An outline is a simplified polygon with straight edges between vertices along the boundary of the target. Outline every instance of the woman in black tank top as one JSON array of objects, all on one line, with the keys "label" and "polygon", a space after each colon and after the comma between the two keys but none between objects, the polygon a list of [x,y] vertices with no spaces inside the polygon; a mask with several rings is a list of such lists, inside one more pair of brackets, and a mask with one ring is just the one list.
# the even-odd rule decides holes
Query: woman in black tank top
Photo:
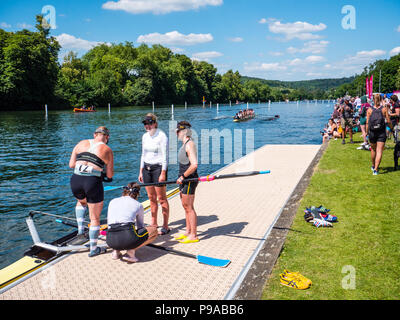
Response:
[{"label": "woman in black tank top", "polygon": [[373,126],[374,120],[371,120],[374,118],[373,113],[381,112],[382,113],[381,117],[386,120],[387,123],[391,128],[393,130],[392,124],[389,117],[388,112],[386,107],[382,107],[382,99],[380,94],[374,94],[374,106],[368,109],[367,113],[367,117],[366,130],[367,130],[371,147],[371,162],[372,164],[371,169],[374,175],[379,175],[379,166],[381,161],[386,140],[386,124],[383,122],[380,129],[376,129],[372,128]]},{"label": "woman in black tank top", "polygon": [[200,241],[197,236],[197,215],[194,208],[194,204],[195,192],[198,182],[183,182],[184,179],[194,178],[198,178],[197,169],[198,164],[197,159],[197,152],[196,147],[191,137],[191,126],[189,122],[185,121],[179,122],[176,130],[178,137],[183,143],[178,155],[179,167],[179,177],[177,181],[179,185],[182,205],[185,211],[186,219],[186,232],[175,237],[181,243],[192,243]]}]

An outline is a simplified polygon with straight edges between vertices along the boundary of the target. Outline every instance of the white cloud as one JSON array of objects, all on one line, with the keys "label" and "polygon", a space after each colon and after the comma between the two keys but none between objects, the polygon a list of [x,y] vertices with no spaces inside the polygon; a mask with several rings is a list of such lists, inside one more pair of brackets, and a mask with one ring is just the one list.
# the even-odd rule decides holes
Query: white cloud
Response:
[{"label": "white cloud", "polygon": [[281,56],[285,54],[282,52],[272,52],[272,51],[268,53],[272,56]]},{"label": "white cloud", "polygon": [[104,42],[98,42],[85,40],[80,38],[75,38],[77,37],[67,34],[64,33],[56,37],[57,41],[59,42],[63,49],[68,49],[85,50],[89,50],[95,46],[100,44]]},{"label": "white cloud", "polygon": [[263,18],[257,22],[261,24],[266,24],[268,22],[267,19]]},{"label": "white cloud", "polygon": [[344,59],[343,64],[349,66],[349,65],[355,67],[363,67],[372,62],[378,57],[386,54],[386,51],[377,49],[369,51],[361,51],[357,52],[357,54],[353,56],[350,56]]},{"label": "white cloud", "polygon": [[175,53],[177,54],[181,54],[185,52],[185,49],[176,47],[171,47],[170,50]]},{"label": "white cloud", "polygon": [[397,48],[393,48],[390,52],[390,56],[392,56],[396,55],[400,53],[400,47],[395,47]]},{"label": "white cloud", "polygon": [[279,63],[256,63],[248,64],[250,63],[245,63],[244,66],[245,71],[248,72],[259,71],[263,72],[274,71],[282,71],[287,69],[287,67],[286,66]]},{"label": "white cloud", "polygon": [[305,65],[310,64],[314,64],[320,62],[322,62],[326,59],[324,58],[325,57],[312,55],[313,56],[309,56],[304,59],[296,58],[288,62],[292,66]]},{"label": "white cloud", "polygon": [[219,6],[223,4],[223,0],[120,0],[116,1],[109,1],[105,2],[102,6],[103,9],[114,10],[121,10],[129,13],[136,14],[152,13],[155,14],[168,14],[166,13],[194,10],[207,6]]},{"label": "white cloud", "polygon": [[287,52],[292,54],[299,53],[305,53],[320,54],[325,52],[326,48],[329,43],[329,41],[308,41],[310,42],[306,42],[302,48],[288,47]]},{"label": "white cloud", "polygon": [[281,34],[285,35],[285,40],[291,40],[296,38],[302,40],[314,40],[322,37],[313,33],[318,32],[325,30],[327,26],[322,23],[315,25],[305,22],[298,21],[293,23],[282,23],[274,19],[269,19],[265,22],[269,24],[269,31],[275,34]]},{"label": "white cloud", "polygon": [[398,31],[396,32],[400,32],[400,25],[399,25],[396,30]]},{"label": "white cloud", "polygon": [[177,31],[174,31],[163,34],[157,33],[153,33],[145,35],[141,35],[135,40],[139,43],[155,44],[168,45],[178,45],[187,46],[210,42],[213,41],[213,36],[210,34],[193,34],[193,33],[186,35],[182,34]]},{"label": "white cloud", "polygon": [[323,75],[323,73],[314,72],[310,72],[306,74],[306,76],[311,77],[322,77]]},{"label": "white cloud", "polygon": [[324,61],[325,59],[325,58],[321,56],[317,56],[314,55],[306,57],[304,61],[307,63],[311,63],[312,64]]},{"label": "white cloud", "polygon": [[11,25],[5,22],[1,22],[0,25],[1,28],[11,28]]},{"label": "white cloud", "polygon": [[229,41],[234,42],[243,42],[243,38],[239,37],[232,37],[234,38],[229,38]]},{"label": "white cloud", "polygon": [[33,26],[29,24],[25,23],[17,23],[17,27],[23,29],[29,29],[33,28]]},{"label": "white cloud", "polygon": [[223,56],[223,54],[219,52],[214,51],[211,51],[207,52],[203,52],[195,53],[192,55],[192,59],[194,60],[201,61],[209,61],[210,59],[219,57]]}]

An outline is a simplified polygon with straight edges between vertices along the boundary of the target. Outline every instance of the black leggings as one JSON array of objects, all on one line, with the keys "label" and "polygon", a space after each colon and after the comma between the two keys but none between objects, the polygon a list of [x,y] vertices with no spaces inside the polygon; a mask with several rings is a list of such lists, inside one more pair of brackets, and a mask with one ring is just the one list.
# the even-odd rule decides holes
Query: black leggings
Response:
[{"label": "black leggings", "polygon": [[109,247],[115,250],[127,250],[134,249],[138,247],[144,243],[148,238],[148,232],[146,228],[142,228],[137,230],[136,231],[134,223],[128,223],[122,224],[118,223],[109,225],[107,232],[106,242]]}]

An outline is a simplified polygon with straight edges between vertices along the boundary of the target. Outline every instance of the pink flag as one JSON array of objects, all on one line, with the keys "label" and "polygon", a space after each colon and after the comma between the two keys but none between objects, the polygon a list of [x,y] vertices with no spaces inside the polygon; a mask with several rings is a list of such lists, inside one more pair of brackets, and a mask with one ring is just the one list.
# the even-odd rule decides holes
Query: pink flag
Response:
[{"label": "pink flag", "polygon": [[373,90],[373,75],[371,75],[369,87],[369,96],[370,100],[372,98]]},{"label": "pink flag", "polygon": [[370,97],[369,96],[369,79],[367,76],[366,81],[366,96]]}]

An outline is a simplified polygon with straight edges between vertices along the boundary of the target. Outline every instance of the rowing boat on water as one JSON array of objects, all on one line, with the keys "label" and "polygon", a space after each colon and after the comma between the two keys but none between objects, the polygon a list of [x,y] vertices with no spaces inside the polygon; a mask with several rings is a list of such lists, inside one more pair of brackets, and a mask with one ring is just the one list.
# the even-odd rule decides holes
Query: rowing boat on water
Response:
[{"label": "rowing boat on water", "polygon": [[96,110],[85,109],[79,108],[75,108],[74,107],[73,112],[79,113],[77,112],[96,112]]},{"label": "rowing boat on water", "polygon": [[[25,252],[23,257],[10,265],[0,270],[0,294],[6,291],[15,285],[38,272],[45,266],[51,263],[54,263],[64,258],[72,250],[66,251],[56,251],[34,245]],[[50,243],[49,248],[55,247],[60,248],[68,246],[76,240],[77,230],[70,233]],[[179,187],[167,192],[167,197],[171,198],[179,192]],[[142,204],[145,211],[146,212],[150,210],[150,201],[146,199]],[[107,223],[103,219],[100,224]],[[27,221],[28,224],[29,217]]]},{"label": "rowing boat on water", "polygon": [[234,118],[234,120],[232,121],[237,122],[241,122],[249,120],[255,118],[255,114],[253,114],[253,115],[245,117],[246,118]]}]

